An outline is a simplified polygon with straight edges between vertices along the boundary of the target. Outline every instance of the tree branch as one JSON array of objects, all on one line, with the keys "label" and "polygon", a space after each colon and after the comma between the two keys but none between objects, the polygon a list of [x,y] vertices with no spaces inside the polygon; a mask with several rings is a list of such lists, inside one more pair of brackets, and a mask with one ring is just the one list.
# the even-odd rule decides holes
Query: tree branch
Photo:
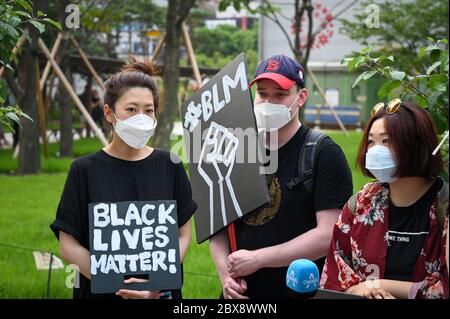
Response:
[{"label": "tree branch", "polygon": [[[265,16],[270,20],[279,26],[279,27],[285,36],[288,42],[290,48],[293,53],[295,53],[295,49],[293,46],[292,40],[291,39],[285,28],[283,26],[279,20],[276,14],[277,13],[272,13],[273,17],[272,17],[268,14],[262,14]],[[267,0],[263,0],[263,3],[267,5],[270,5]]]},{"label": "tree branch", "polygon": [[295,35],[295,50],[297,50],[293,53],[297,56],[300,52],[301,54],[300,42],[301,24],[301,20],[304,14],[305,8],[306,7],[302,6],[299,13],[299,10],[300,0],[296,0],[295,3],[295,23],[294,27]]},{"label": "tree branch", "polygon": [[306,8],[308,15],[309,24],[308,25],[308,34],[307,39],[306,52],[303,61],[301,61],[305,69],[306,67],[307,69],[307,63],[309,59],[311,49],[313,42],[315,38],[312,34],[313,24],[313,19],[312,15],[313,9],[311,2],[312,1],[308,1],[305,0],[305,5],[307,1],[308,2],[308,7],[306,7]]},{"label": "tree branch", "polygon": [[176,22],[178,24],[180,24],[184,22],[188,15],[191,9],[194,5],[195,4],[195,0],[182,0],[179,6],[178,14],[178,18]]}]

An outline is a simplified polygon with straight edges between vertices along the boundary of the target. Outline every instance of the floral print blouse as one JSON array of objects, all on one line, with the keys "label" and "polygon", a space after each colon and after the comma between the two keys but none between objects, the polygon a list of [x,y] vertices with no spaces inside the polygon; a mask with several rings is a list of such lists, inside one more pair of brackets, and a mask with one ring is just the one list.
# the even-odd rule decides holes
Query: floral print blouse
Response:
[{"label": "floral print blouse", "polygon": [[[354,215],[346,203],[334,228],[332,240],[321,278],[321,288],[345,292],[350,287],[366,280],[384,278],[388,240],[388,214],[389,188],[377,181],[364,186],[357,196],[356,203],[356,209]],[[429,231],[423,248],[415,266],[412,280],[416,288],[414,294],[409,297],[423,299],[448,298],[448,274],[445,254],[446,236],[448,229],[448,204],[446,210],[446,217],[443,228],[439,223],[437,212],[439,202],[437,194],[429,212]]]}]

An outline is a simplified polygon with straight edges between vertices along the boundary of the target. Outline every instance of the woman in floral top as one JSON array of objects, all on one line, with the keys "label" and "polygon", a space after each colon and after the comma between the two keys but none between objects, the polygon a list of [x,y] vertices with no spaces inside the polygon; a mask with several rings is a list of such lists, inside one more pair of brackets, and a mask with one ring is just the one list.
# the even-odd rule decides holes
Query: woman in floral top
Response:
[{"label": "woman in floral top", "polygon": [[439,153],[431,155],[438,143],[435,129],[429,114],[417,105],[395,99],[387,105],[380,103],[375,106],[364,133],[358,153],[357,164],[366,176],[375,177],[377,181],[365,185],[361,191],[351,198],[345,206],[335,226],[331,245],[323,271],[321,281],[322,288],[373,298],[448,298],[448,260],[446,256],[446,248],[448,224],[448,186],[438,177],[443,169],[442,159]]}]

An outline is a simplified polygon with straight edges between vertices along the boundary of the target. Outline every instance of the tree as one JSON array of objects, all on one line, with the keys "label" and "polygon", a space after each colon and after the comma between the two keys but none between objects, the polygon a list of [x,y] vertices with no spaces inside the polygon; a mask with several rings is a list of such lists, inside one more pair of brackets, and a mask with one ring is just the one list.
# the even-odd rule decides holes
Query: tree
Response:
[{"label": "tree", "polygon": [[[7,70],[13,71],[13,64],[18,64],[19,61],[16,54],[19,50],[14,49],[19,42],[21,45],[26,42],[18,39],[24,39],[25,34],[24,25],[31,24],[42,31],[46,28],[42,22],[53,23],[57,28],[61,27],[53,21],[46,17],[44,13],[38,11],[37,18],[33,13],[33,9],[29,0],[20,0],[15,3],[12,1],[0,1],[0,40],[2,44],[0,47],[0,60],[1,74]],[[12,130],[11,120],[20,124],[20,118],[23,117],[33,120],[17,106],[4,106],[5,100],[3,96],[0,96],[0,125],[6,126]],[[0,82],[0,91],[5,92],[4,82]],[[12,83],[11,78],[6,71],[5,76],[10,84]]]},{"label": "tree", "polygon": [[[377,4],[377,8],[368,6],[374,1],[363,1],[357,9],[353,20],[341,20],[343,26],[342,31],[352,39],[357,41],[366,46],[374,44],[379,44],[374,50],[381,54],[394,57],[397,68],[419,73],[425,73],[430,61],[425,56],[422,60],[417,59],[419,48],[429,45],[426,37],[437,39],[447,38],[449,33],[448,14],[448,0],[432,0],[410,1],[386,0]],[[379,25],[370,26],[370,22],[379,22]],[[380,14],[379,19],[370,14]]]},{"label": "tree", "polygon": [[[1,31],[0,35],[2,39],[1,60],[3,65],[7,66],[9,70],[5,74],[10,89],[13,93],[26,114],[32,118],[37,119],[36,79],[34,71],[37,65],[37,42],[39,35],[45,31],[45,26],[34,18],[35,16],[40,17],[42,21],[46,21],[58,26],[53,20],[47,19],[42,11],[44,8],[44,1],[40,0],[33,1],[33,7],[29,1],[20,0],[15,3],[8,2],[0,4],[1,16],[7,22],[1,21]],[[25,121],[22,128],[20,144],[19,167],[18,174],[34,174],[39,173],[40,169],[39,136],[39,130],[38,121]],[[23,52],[20,56],[20,61],[13,57],[16,63],[19,62],[17,68],[17,82],[11,73],[12,68],[9,64],[12,55],[12,47],[15,46],[18,40],[22,35],[26,35],[27,40],[23,45]],[[18,119],[10,116],[13,121]],[[3,47],[3,41],[5,41],[5,47]]]},{"label": "tree", "polygon": [[220,25],[213,29],[209,29],[205,27],[197,28],[194,32],[193,39],[194,47],[198,64],[205,67],[218,68],[223,67],[234,59],[240,52],[246,52],[250,74],[254,73],[257,62],[257,50],[258,28],[256,22],[252,29],[243,30],[237,27],[228,25]]},{"label": "tree", "polygon": [[195,3],[195,0],[169,0],[168,5],[166,19],[166,34],[164,60],[164,72],[163,76],[164,90],[162,99],[164,102],[164,112],[158,118],[158,125],[155,133],[154,144],[158,147],[166,149],[170,149],[170,135],[176,115],[178,111],[178,94],[180,71],[180,38],[182,30],[182,25]]}]

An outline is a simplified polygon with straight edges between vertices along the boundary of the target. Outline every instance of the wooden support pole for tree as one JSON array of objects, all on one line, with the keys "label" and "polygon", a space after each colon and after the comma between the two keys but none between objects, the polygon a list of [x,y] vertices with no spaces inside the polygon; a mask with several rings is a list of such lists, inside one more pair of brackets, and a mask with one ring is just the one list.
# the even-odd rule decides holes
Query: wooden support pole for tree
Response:
[{"label": "wooden support pole for tree", "polygon": [[156,47],[151,58],[149,59],[152,61],[156,61],[159,56],[159,55],[161,51],[166,38],[166,35],[163,35],[158,42]]},{"label": "wooden support pole for tree", "polygon": [[47,58],[50,62],[56,74],[71,97],[79,109],[89,125],[104,146],[109,145],[102,131],[99,129],[89,113],[79,98],[62,71],[56,62],[51,55],[48,49],[45,44],[41,38],[39,38],[38,43],[39,47],[43,52]]},{"label": "wooden support pole for tree", "polygon": [[202,81],[200,73],[193,48],[189,34],[187,27],[185,23],[183,23],[182,26],[182,33],[185,45],[188,55],[189,60],[192,67],[194,78],[196,81],[199,89],[202,85]]},{"label": "wooden support pole for tree", "polygon": [[103,81],[93,67],[88,58],[82,49],[73,35],[69,36],[76,47],[82,59],[90,72],[93,76],[94,78],[102,89],[104,92],[106,89],[103,82]]},{"label": "wooden support pole for tree", "polygon": [[[12,56],[16,55],[18,51],[22,46],[26,40],[26,37],[24,33],[19,39],[12,51]],[[0,69],[0,77],[2,77],[5,70],[5,68],[3,65]]]},{"label": "wooden support pole for tree", "polygon": [[[42,74],[42,76],[40,79],[40,85],[41,89],[44,88],[45,84],[46,81],[50,73],[51,68],[51,64],[50,61],[47,61],[46,65]],[[51,57],[52,55],[53,59],[56,59],[56,55],[59,49],[61,42],[62,38],[62,34],[63,33],[59,32],[56,39],[51,51]]]},{"label": "wooden support pole for tree", "polygon": [[42,89],[40,85],[40,79],[39,64],[37,61],[35,64],[36,92],[36,94],[38,109],[39,122],[40,134],[43,142],[45,158],[48,159],[48,145],[46,131],[47,128],[46,123],[46,114],[45,114],[43,98],[42,93]]},{"label": "wooden support pole for tree", "polygon": [[348,138],[349,134],[337,113],[335,112],[333,108],[328,101],[324,92],[317,79],[309,68],[307,68],[307,71],[308,75],[312,80],[314,84],[317,88],[325,103],[325,104],[329,109],[331,113],[332,113],[341,129],[345,134]]}]

